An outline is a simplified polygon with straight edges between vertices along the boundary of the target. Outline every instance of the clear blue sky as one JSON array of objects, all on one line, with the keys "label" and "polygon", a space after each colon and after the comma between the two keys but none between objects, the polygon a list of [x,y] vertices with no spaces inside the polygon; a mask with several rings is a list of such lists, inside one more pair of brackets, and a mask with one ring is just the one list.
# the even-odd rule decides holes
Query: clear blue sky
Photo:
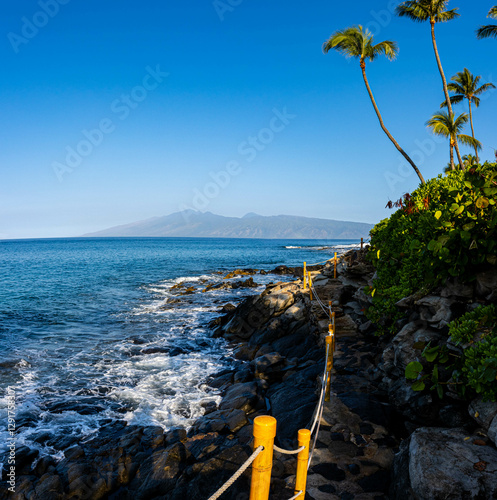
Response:
[{"label": "clear blue sky", "polygon": [[[390,15],[395,2],[388,0],[350,2],[274,0],[231,0],[175,2],[152,0],[19,0],[3,4],[0,25],[2,76],[0,80],[0,238],[75,236],[107,227],[171,213],[187,207],[234,217],[253,211],[265,215],[287,214],[375,223],[389,214],[386,203],[417,187],[417,180],[379,127],[363,83],[358,63],[336,53],[322,54],[322,43],[336,30],[355,24],[367,25],[379,40],[397,40],[401,50],[395,63],[382,59],[368,65],[368,77],[387,125],[402,146],[411,153],[427,180],[441,172],[448,161],[448,143],[434,140],[424,124],[444,98],[431,45],[428,24],[418,24]],[[450,7],[460,7],[461,19],[436,27],[440,52],[448,78],[466,66],[485,81],[497,81],[497,40],[477,41],[474,33],[496,0],[450,1]],[[490,92],[474,115],[477,136],[484,145],[483,159],[494,158],[497,92]]]}]

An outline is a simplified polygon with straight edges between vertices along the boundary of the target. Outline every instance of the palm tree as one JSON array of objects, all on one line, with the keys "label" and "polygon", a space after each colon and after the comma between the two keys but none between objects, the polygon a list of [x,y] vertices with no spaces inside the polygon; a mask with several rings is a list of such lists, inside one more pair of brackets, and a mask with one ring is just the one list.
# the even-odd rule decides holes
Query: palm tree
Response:
[{"label": "palm tree", "polygon": [[[437,46],[435,34],[435,24],[450,21],[460,16],[457,12],[458,9],[447,10],[448,0],[409,0],[401,3],[396,9],[396,13],[401,17],[406,17],[414,21],[419,22],[429,21],[431,26],[431,34],[432,42],[438,67],[442,80],[445,97],[448,104],[449,115],[454,119],[454,115],[449,97],[448,88],[446,79],[441,62]],[[456,140],[455,148],[461,168],[462,168],[462,159],[460,154],[459,147]]]},{"label": "palm tree", "polygon": [[416,165],[405,151],[400,146],[390,133],[386,127],[375,100],[366,75],[366,60],[373,61],[380,55],[384,55],[390,60],[394,60],[398,52],[398,47],[396,43],[392,41],[384,41],[374,45],[373,36],[370,31],[359,25],[335,32],[323,45],[323,49],[324,53],[328,53],[330,49],[334,49],[348,57],[355,57],[359,59],[364,81],[370,98],[382,129],[397,149],[411,165],[417,174],[422,184],[426,183],[423,177]]},{"label": "palm tree", "polygon": [[[468,114],[464,113],[455,118],[445,111],[441,111],[441,112],[434,114],[427,124],[432,130],[434,134],[449,138],[450,148],[450,164],[452,169],[455,170],[453,149],[459,142],[479,150],[481,149],[481,144],[478,140],[474,139],[470,136],[461,133],[462,129],[469,119]],[[464,169],[463,162],[461,161],[460,169]]]},{"label": "palm tree", "polygon": [[[480,39],[494,37],[492,38],[497,38],[497,25],[484,25],[479,28],[476,32],[478,38]],[[487,17],[494,18],[492,19],[497,19],[497,5],[492,7],[489,12]]]},{"label": "palm tree", "polygon": [[479,164],[479,160],[477,156],[474,156],[470,154],[463,156],[463,164],[465,168],[467,168],[471,166],[476,166]]},{"label": "palm tree", "polygon": [[[464,98],[468,99],[469,105],[469,116],[473,139],[475,139],[472,110],[472,104],[473,102],[476,108],[480,106],[480,98],[477,96],[490,89],[496,89],[495,85],[491,83],[487,83],[478,88],[478,85],[481,79],[481,76],[474,76],[466,67],[463,72],[459,72],[451,78],[451,83],[448,84],[448,89],[454,94],[450,98],[450,103],[455,104],[462,102]],[[475,149],[476,158],[476,162],[479,163],[479,161],[477,149]],[[441,108],[448,106],[446,101],[441,106]]]}]

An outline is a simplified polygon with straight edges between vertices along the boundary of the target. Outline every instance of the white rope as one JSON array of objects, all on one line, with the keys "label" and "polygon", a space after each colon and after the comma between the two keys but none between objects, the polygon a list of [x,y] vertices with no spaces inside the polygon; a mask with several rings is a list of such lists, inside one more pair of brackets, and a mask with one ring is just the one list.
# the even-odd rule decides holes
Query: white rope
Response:
[{"label": "white rope", "polygon": [[253,462],[260,452],[264,450],[264,446],[259,446],[252,454],[242,465],[234,475],[219,489],[207,500],[216,500],[234,483]]},{"label": "white rope", "polygon": [[309,469],[313,456],[314,450],[316,445],[317,439],[319,432],[324,405],[321,405],[321,408],[319,413],[319,417],[317,429],[315,434],[311,451],[309,457],[307,469]]},{"label": "white rope", "polygon": [[297,494],[290,498],[289,500],[294,500],[298,498],[298,497],[302,495],[303,491],[301,489]]},{"label": "white rope", "polygon": [[331,321],[332,318],[331,317],[328,310],[326,310],[324,305],[316,291],[313,285],[311,288],[315,295],[315,297],[318,303],[325,315],[329,317],[330,321]]},{"label": "white rope", "polygon": [[306,446],[302,446],[296,450],[285,450],[281,448],[280,449],[277,445],[273,445],[274,450],[280,453],[290,455],[297,454],[304,450]]}]

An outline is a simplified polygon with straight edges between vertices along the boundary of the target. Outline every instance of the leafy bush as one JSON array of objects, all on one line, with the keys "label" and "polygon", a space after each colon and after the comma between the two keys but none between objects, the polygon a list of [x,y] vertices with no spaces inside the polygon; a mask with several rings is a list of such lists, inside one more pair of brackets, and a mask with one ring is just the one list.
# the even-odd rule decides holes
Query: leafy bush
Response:
[{"label": "leafy bush", "polygon": [[[424,347],[422,356],[426,361],[424,365],[416,360],[408,364],[405,371],[405,378],[412,381],[411,387],[415,391],[423,391],[430,382],[429,390],[435,390],[442,399],[445,387],[452,385],[456,387],[461,396],[472,398],[475,394],[481,395],[485,401],[497,401],[497,322],[495,306],[491,305],[485,307],[481,306],[449,324],[449,333],[453,342],[461,347],[462,353],[460,357],[449,352],[446,345],[431,347],[429,344],[425,346],[414,346],[420,349]],[[439,365],[445,365],[448,361],[452,362],[445,366],[445,370],[449,375],[445,381],[441,380],[439,374]]]},{"label": "leafy bush", "polygon": [[411,194],[407,194],[395,204],[400,207],[391,217],[380,222],[372,230],[369,257],[376,267],[377,277],[370,292],[373,296],[373,305],[368,312],[369,318],[387,330],[393,331],[393,324],[400,314],[394,304],[399,300],[423,288],[428,289],[449,276],[458,276],[464,280],[472,280],[479,265],[484,263],[497,264],[497,239],[496,235],[497,217],[496,203],[497,187],[497,164],[487,164],[463,171],[457,170],[431,180]]}]

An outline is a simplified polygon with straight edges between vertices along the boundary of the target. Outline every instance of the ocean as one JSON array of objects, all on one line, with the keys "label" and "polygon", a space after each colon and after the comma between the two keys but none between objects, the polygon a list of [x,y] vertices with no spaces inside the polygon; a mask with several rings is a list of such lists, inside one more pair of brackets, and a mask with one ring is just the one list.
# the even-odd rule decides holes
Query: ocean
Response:
[{"label": "ocean", "polygon": [[0,240],[0,448],[0,455],[8,451],[8,408],[15,394],[15,432],[16,448],[25,445],[58,459],[63,458],[63,450],[80,439],[88,439],[103,425],[119,420],[138,425],[157,425],[167,429],[188,426],[203,413],[202,401],[221,401],[218,392],[204,384],[209,375],[232,366],[231,349],[223,339],[213,338],[209,323],[221,313],[222,305],[239,303],[245,296],[262,291],[269,282],[295,279],[270,274],[253,276],[258,288],[218,289],[203,291],[208,285],[223,283],[226,273],[240,267],[269,271],[279,265],[298,266],[323,261],[359,243],[351,240],[275,240],[168,238],[84,238],[80,239]]}]

